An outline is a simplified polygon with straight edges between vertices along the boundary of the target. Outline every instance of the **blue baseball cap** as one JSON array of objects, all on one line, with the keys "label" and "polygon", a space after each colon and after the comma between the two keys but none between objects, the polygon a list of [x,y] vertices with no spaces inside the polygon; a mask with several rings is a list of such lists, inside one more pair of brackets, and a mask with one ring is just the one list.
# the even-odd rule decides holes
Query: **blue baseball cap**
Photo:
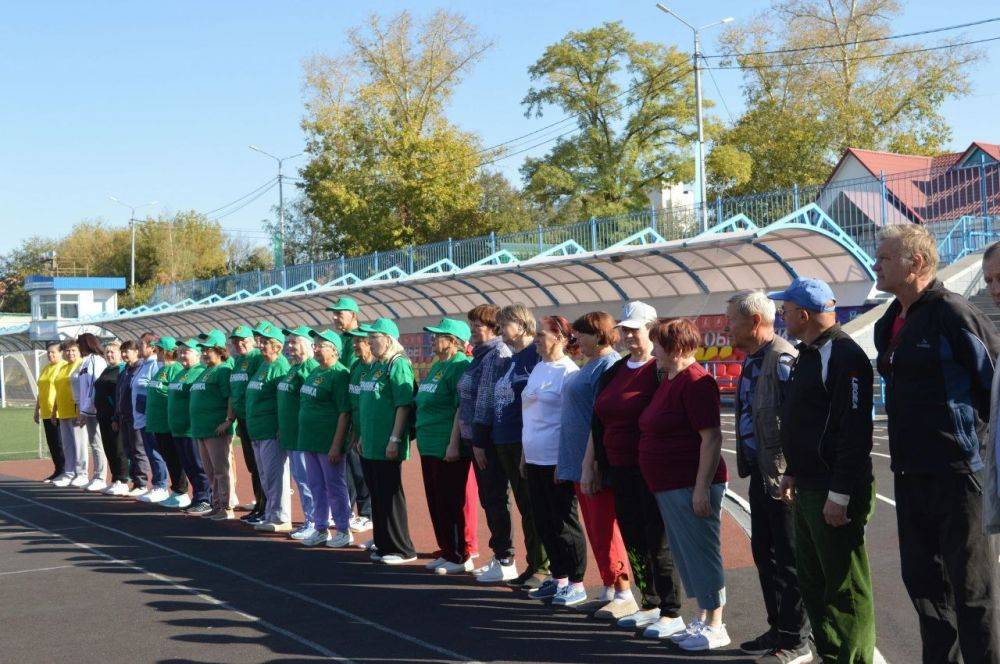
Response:
[{"label": "blue baseball cap", "polygon": [[[819,279],[799,277],[795,279],[789,287],[782,291],[768,293],[767,297],[774,300],[791,302],[805,309],[816,312],[834,312],[836,299],[832,290],[827,283]],[[832,301],[835,305],[826,305]]]}]

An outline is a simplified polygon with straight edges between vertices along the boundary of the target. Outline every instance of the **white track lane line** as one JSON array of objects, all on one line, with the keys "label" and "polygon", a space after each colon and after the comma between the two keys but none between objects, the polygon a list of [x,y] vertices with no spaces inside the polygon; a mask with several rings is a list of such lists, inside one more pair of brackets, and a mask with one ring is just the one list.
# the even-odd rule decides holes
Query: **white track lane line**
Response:
[{"label": "white track lane line", "polygon": [[[111,562],[144,574],[175,589],[183,591],[208,603],[236,614],[250,622],[258,625],[267,630],[290,639],[309,648],[324,657],[349,664],[353,664],[352,660],[340,656],[323,646],[263,619],[243,611],[226,602],[174,581],[164,576],[145,569],[128,561],[117,558],[94,547],[77,541],[22,518],[0,509],[1,516],[42,533],[54,536],[90,553]],[[47,569],[60,569],[64,567],[73,567],[88,568],[71,565],[67,566],[53,567]],[[33,571],[43,571],[47,568],[41,568]]]},{"label": "white track lane line", "polygon": [[77,567],[77,565],[59,565],[61,566],[46,567],[14,571],[0,572],[0,576],[5,576],[41,572],[64,569]]},{"label": "white track lane line", "polygon": [[174,554],[183,558],[229,574],[251,584],[282,594],[286,595],[353,621],[375,630],[421,647],[454,660],[479,664],[476,660],[392,628],[296,591],[271,584],[220,564],[198,557],[159,543],[89,519],[0,488],[0,493],[45,508],[49,510],[122,536]]}]

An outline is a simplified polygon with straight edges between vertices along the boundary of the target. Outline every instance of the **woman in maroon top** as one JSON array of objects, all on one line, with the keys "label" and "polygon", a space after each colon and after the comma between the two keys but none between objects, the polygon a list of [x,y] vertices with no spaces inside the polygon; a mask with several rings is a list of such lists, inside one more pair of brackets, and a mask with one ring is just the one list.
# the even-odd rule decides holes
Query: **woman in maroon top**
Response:
[{"label": "woman in maroon top", "polygon": [[618,325],[627,355],[601,375],[591,426],[592,432],[584,460],[580,490],[591,495],[596,494],[605,482],[611,487],[619,527],[630,558],[642,564],[636,565],[634,581],[640,590],[642,605],[638,606],[631,595],[618,597],[597,612],[594,617],[618,619],[619,626],[644,630],[644,637],[665,638],[686,628],[680,613],[679,582],[661,518],[653,495],[647,488],[638,466],[639,417],[656,391],[658,380],[649,331],[657,322],[655,309],[641,302],[628,302]]},{"label": "woman in maroon top", "polygon": [[684,318],[657,324],[652,333],[654,357],[665,376],[639,419],[640,436],[638,450],[639,464],[644,480],[656,498],[687,595],[697,600],[702,615],[684,630],[670,637],[682,650],[706,650],[729,645],[730,639],[722,620],[725,592],[720,540],[721,504],[728,478],[726,466],[721,457],[720,400],[718,387],[713,377],[693,358],[702,338],[693,322]]}]

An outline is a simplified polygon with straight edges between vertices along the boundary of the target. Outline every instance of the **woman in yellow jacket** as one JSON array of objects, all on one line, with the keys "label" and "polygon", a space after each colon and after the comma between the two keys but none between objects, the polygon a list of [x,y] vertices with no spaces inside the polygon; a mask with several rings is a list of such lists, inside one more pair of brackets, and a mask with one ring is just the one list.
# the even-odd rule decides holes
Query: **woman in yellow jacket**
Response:
[{"label": "woman in yellow jacket", "polygon": [[88,485],[90,481],[87,470],[87,439],[86,426],[78,423],[77,397],[74,392],[72,375],[81,362],[79,347],[75,340],[67,340],[60,345],[64,362],[62,368],[55,374],[54,383],[56,392],[54,406],[50,419],[53,424],[58,424],[62,447],[65,460],[64,471],[61,476],[52,481],[53,485],[61,487],[71,486],[82,487]]},{"label": "woman in yellow jacket", "polygon": [[44,483],[50,483],[62,476],[65,470],[65,459],[60,441],[58,425],[52,421],[52,412],[55,405],[56,397],[55,377],[63,367],[65,362],[62,357],[59,343],[53,342],[47,345],[47,355],[49,363],[41,371],[37,380],[37,396],[34,414],[34,420],[36,424],[43,424],[47,446],[54,466],[54,472],[45,479]]}]

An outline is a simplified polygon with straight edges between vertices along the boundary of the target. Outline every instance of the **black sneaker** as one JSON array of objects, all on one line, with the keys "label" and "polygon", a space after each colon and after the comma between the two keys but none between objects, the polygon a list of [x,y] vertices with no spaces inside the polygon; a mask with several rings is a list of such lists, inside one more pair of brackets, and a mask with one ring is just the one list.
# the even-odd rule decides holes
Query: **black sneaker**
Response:
[{"label": "black sneaker", "polygon": [[243,521],[246,525],[251,526],[255,526],[261,524],[265,522],[265,518],[262,514],[258,514],[246,519]]},{"label": "black sneaker", "polygon": [[522,589],[524,588],[533,589],[540,586],[540,582],[535,585],[528,585],[538,571],[529,567],[520,575],[506,582],[506,585],[512,588]]},{"label": "black sneaker", "polygon": [[807,664],[813,661],[813,656],[811,650],[806,644],[795,648],[789,648],[779,647],[772,650],[768,653],[755,660],[755,664]]},{"label": "black sneaker", "polygon": [[244,515],[245,516],[240,517],[240,521],[245,523],[252,519],[258,518],[262,515],[255,510],[251,510],[251,511]]},{"label": "black sneaker", "polygon": [[752,640],[744,642],[740,646],[741,651],[747,654],[760,656],[767,655],[780,646],[779,645],[775,632],[770,630]]},{"label": "black sneaker", "polygon": [[193,516],[202,516],[212,512],[212,506],[204,501],[194,503],[181,511]]}]

